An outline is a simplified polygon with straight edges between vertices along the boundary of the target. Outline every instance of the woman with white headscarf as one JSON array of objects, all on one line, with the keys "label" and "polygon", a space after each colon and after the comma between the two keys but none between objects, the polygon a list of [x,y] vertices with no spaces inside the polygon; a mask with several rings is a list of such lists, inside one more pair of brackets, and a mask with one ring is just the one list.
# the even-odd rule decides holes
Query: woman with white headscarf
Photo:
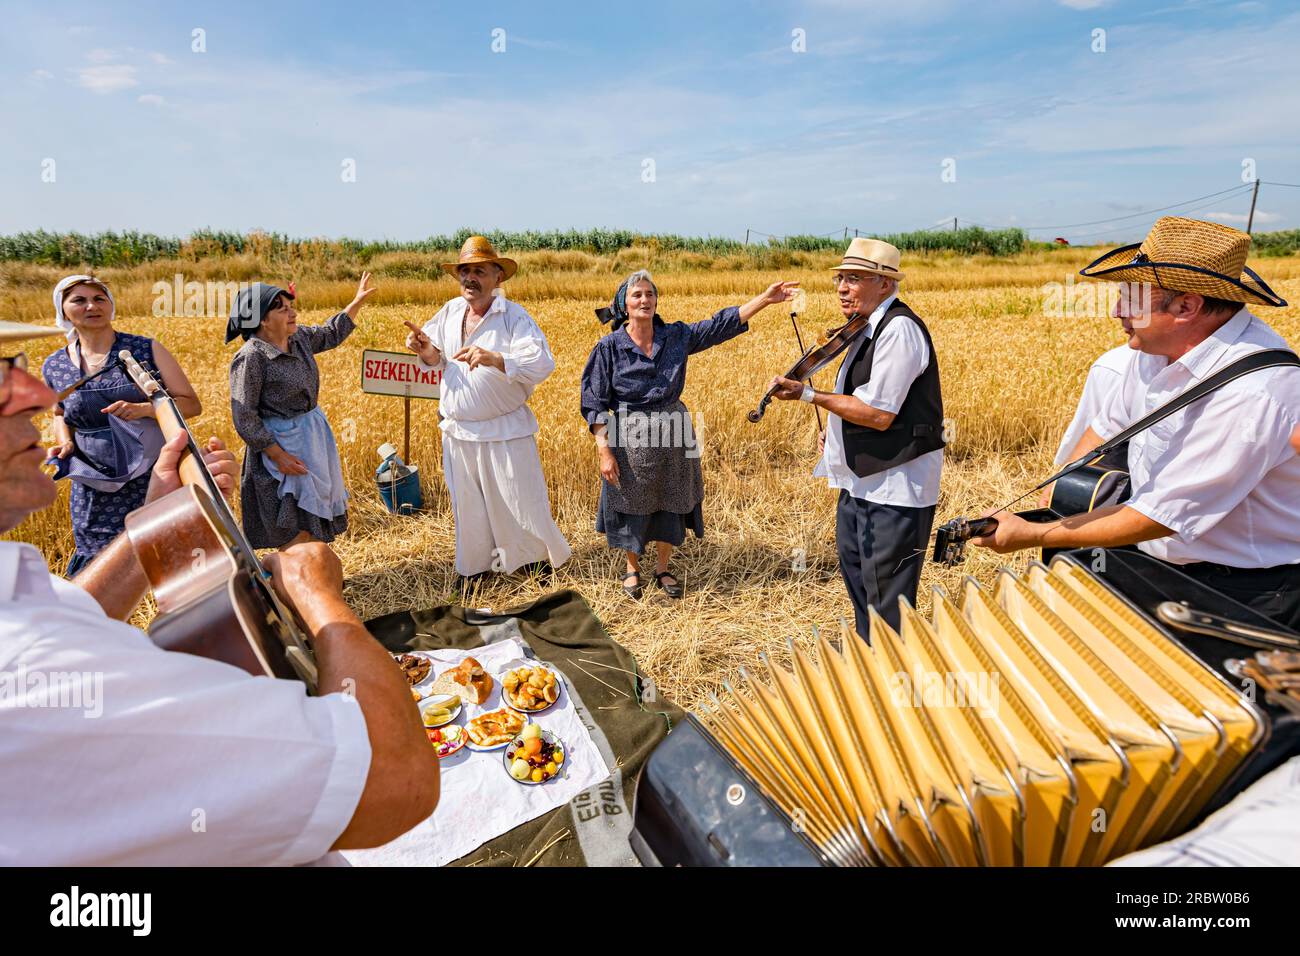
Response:
[{"label": "woman with white headscarf", "polygon": [[151,405],[133,382],[116,356],[124,349],[162,383],[186,418],[197,417],[202,407],[188,379],[173,356],[156,340],[114,330],[115,303],[105,282],[87,275],[71,275],[60,281],[52,293],[56,322],[68,337],[68,346],[49,355],[41,369],[46,385],[59,392],[93,375],[59,403],[54,421],[56,442],[48,451],[50,461],[58,465],[58,476],[72,479],[70,500],[75,550],[65,574],[71,578],[124,529],[125,516],[143,504],[150,474],[163,440]]}]

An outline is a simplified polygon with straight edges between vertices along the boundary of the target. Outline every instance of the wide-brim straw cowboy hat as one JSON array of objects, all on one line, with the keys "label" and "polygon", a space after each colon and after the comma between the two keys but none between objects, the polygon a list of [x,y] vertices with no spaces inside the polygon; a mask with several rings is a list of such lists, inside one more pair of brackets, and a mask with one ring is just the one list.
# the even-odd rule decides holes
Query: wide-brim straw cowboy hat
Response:
[{"label": "wide-brim straw cowboy hat", "polygon": [[0,342],[12,342],[51,336],[61,336],[65,334],[63,330],[57,327],[33,325],[28,323],[0,320]]},{"label": "wide-brim straw cowboy hat", "polygon": [[855,237],[844,254],[842,262],[832,269],[836,272],[858,272],[884,276],[900,281],[905,276],[899,269],[901,254],[898,248],[882,240],[859,237]]},{"label": "wide-brim straw cowboy hat", "polygon": [[495,263],[503,269],[503,281],[512,277],[518,269],[517,261],[509,258],[498,256],[490,241],[484,236],[471,236],[462,244],[457,262],[442,263],[440,267],[455,277],[459,266],[478,263]]},{"label": "wide-brim straw cowboy hat", "polygon": [[1251,239],[1247,233],[1218,223],[1175,217],[1159,218],[1143,242],[1116,248],[1079,271],[1081,276],[1111,281],[1150,283],[1170,291],[1192,293],[1239,303],[1280,307],[1288,304],[1246,265]]}]

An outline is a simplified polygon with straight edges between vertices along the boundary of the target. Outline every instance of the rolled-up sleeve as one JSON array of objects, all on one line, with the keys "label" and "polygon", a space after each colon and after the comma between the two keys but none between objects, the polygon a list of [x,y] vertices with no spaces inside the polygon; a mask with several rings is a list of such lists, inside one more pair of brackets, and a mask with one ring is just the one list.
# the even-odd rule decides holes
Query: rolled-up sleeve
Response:
[{"label": "rolled-up sleeve", "polygon": [[314,354],[330,350],[343,343],[355,328],[355,322],[346,311],[341,311],[319,326],[305,326],[299,327],[296,334],[305,339],[308,350]]},{"label": "rolled-up sleeve", "polygon": [[555,368],[555,361],[544,333],[530,316],[523,314],[516,319],[508,350],[502,350],[504,373],[510,382],[521,384],[529,388],[535,387],[551,375]]},{"label": "rolled-up sleeve", "polygon": [[855,390],[854,396],[872,408],[896,415],[907,396],[913,382],[926,368],[930,361],[929,349],[924,335],[916,323],[906,316],[897,316],[879,335],[872,361],[870,380]]},{"label": "rolled-up sleeve", "polygon": [[741,320],[738,306],[728,306],[720,310],[708,319],[687,324],[690,331],[689,352],[691,354],[707,349],[736,337],[748,329],[748,324]]},{"label": "rolled-up sleeve", "polygon": [[1149,475],[1134,488],[1126,505],[1176,533],[1186,543],[1208,532],[1245,499],[1271,469],[1294,456],[1289,437],[1297,422],[1286,409],[1262,393],[1221,393],[1212,396],[1203,408],[1186,411],[1179,428],[1165,439],[1149,429],[1133,441],[1158,442],[1150,451],[1144,448],[1143,457],[1150,461]]},{"label": "rolled-up sleeve", "polygon": [[607,423],[609,412],[614,403],[613,383],[612,352],[603,342],[598,342],[590,354],[583,371],[581,382],[581,402],[582,414],[590,430],[598,425]]},{"label": "rolled-up sleeve", "polygon": [[251,451],[259,452],[275,443],[275,438],[265,426],[257,411],[264,383],[265,359],[261,352],[240,350],[232,361],[230,372],[230,386],[232,419],[236,431]]}]

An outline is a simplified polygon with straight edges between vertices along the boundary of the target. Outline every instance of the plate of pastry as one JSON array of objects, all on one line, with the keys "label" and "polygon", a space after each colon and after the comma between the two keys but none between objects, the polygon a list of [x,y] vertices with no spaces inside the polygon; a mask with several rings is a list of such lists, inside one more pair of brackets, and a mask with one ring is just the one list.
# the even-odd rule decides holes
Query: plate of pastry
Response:
[{"label": "plate of pastry", "polygon": [[523,713],[535,713],[543,711],[554,705],[559,700],[563,686],[563,680],[557,671],[530,661],[521,661],[501,672],[500,679],[502,700],[508,707]]},{"label": "plate of pastry", "polygon": [[477,716],[466,722],[466,731],[469,738],[466,745],[469,749],[481,752],[494,751],[504,748],[521,733],[530,720],[528,716],[503,707]]}]

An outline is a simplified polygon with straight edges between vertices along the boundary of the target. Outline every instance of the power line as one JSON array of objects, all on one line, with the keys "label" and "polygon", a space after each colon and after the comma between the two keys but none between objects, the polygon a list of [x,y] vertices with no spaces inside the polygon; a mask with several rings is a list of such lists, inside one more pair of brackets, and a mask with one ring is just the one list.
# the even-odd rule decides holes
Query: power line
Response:
[{"label": "power line", "polygon": [[1300,188],[1300,184],[1285,183],[1272,181],[1260,181],[1262,184],[1295,188]]},{"label": "power line", "polygon": [[1224,190],[1158,208],[1131,214],[1104,219],[1063,225],[1039,226],[1025,226],[1019,227],[1028,231],[1033,230],[1066,230],[1075,228],[1109,223],[1138,218],[1149,215],[1166,211],[1215,197],[1221,197],[1229,193],[1247,190],[1253,188],[1253,184],[1242,184]]}]

